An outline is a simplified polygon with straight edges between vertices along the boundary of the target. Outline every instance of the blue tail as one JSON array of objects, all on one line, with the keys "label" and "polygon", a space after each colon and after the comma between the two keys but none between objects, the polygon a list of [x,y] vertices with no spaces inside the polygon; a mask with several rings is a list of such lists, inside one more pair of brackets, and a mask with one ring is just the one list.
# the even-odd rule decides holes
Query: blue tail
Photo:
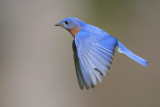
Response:
[{"label": "blue tail", "polygon": [[121,53],[125,54],[125,55],[134,60],[145,67],[147,67],[148,61],[138,56],[133,53],[122,44],[118,41],[118,52]]}]

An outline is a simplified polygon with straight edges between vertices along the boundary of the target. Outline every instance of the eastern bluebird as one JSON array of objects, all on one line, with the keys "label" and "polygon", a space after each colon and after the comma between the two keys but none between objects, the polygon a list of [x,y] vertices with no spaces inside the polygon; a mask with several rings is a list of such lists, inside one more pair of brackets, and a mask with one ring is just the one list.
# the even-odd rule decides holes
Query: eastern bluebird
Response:
[{"label": "eastern bluebird", "polygon": [[97,27],[86,23],[76,18],[68,18],[64,19],[59,23],[54,26],[60,26],[64,28],[69,31],[74,38],[72,45],[74,56],[75,67],[79,84],[80,88],[82,89],[84,88],[84,84],[87,89],[91,87],[93,88],[97,83],[97,81],[101,83],[102,82],[101,75],[107,76],[107,71],[109,71],[109,67],[111,64],[112,58],[115,52],[119,53],[124,54],[130,58],[134,60],[145,67],[147,66],[148,62],[148,61],[140,57],[133,53],[128,49],[114,37]]}]

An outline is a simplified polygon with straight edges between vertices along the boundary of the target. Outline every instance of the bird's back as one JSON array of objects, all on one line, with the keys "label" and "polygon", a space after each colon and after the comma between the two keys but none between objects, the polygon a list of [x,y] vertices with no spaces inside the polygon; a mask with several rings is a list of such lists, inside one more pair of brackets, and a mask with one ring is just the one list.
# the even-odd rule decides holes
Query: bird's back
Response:
[{"label": "bird's back", "polygon": [[96,35],[110,35],[108,33],[97,27],[89,24],[87,24],[80,30],[83,31],[95,34]]},{"label": "bird's back", "polygon": [[[88,24],[86,24],[80,31],[81,35],[77,35],[77,36],[81,36],[82,39],[83,37],[84,36],[85,36],[84,39],[87,39],[93,43],[94,43],[107,38],[110,39],[108,38],[112,39],[111,38],[116,40],[118,40],[106,32],[99,28],[95,26]],[[83,33],[88,34],[88,35],[83,35]]]}]

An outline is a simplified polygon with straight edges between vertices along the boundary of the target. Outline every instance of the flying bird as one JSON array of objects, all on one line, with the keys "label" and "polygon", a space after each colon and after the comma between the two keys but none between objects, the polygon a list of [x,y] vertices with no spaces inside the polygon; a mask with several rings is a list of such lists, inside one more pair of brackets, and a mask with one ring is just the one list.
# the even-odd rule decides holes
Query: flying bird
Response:
[{"label": "flying bird", "polygon": [[71,18],[67,18],[63,19],[60,23],[55,24],[55,26],[60,26],[64,28],[70,32],[74,39],[72,45],[74,56],[75,67],[78,81],[81,90],[85,86],[88,90],[91,86],[93,88],[97,84],[97,80],[100,84],[102,81],[101,75],[106,76],[107,76],[107,72],[110,68],[109,67],[113,58],[112,58],[115,52],[119,53],[124,54],[145,67],[147,66],[148,62],[148,61],[140,57],[133,53],[128,49],[114,37],[97,27],[86,23],[76,18],[75,18],[69,17]]}]

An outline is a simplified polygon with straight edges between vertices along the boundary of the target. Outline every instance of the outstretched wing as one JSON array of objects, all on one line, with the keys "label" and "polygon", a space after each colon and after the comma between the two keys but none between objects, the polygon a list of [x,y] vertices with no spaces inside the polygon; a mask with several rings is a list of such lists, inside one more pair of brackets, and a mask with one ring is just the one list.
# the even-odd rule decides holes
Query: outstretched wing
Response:
[{"label": "outstretched wing", "polygon": [[[86,88],[88,89],[90,86],[93,87],[96,85],[98,79],[98,82],[102,82],[101,75],[107,76],[107,72],[111,63],[113,54],[114,54],[114,49],[117,44],[117,39],[113,37],[108,34],[102,35],[95,34],[90,32],[82,32],[82,31],[78,33],[75,38],[75,43],[76,53],[74,57],[76,70],[79,83],[81,89],[83,89],[85,83]],[[78,57],[77,55],[78,53]]]}]

